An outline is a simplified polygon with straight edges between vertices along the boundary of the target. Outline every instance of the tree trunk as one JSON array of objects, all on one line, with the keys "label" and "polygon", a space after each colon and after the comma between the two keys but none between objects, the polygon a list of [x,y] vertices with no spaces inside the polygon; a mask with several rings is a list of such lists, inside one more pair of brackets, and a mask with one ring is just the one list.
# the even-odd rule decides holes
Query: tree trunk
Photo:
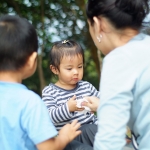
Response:
[{"label": "tree trunk", "polygon": [[[44,76],[44,74],[42,66],[42,59],[43,61],[42,56],[44,49],[44,36],[43,38],[43,42],[41,46],[41,54],[38,55],[38,65],[37,69],[38,67],[38,72],[40,83],[40,89],[41,93],[44,87],[45,87],[46,83]],[[39,1],[41,2],[41,17],[42,27],[41,28],[44,34],[44,0]]]},{"label": "tree trunk", "polygon": [[[93,41],[91,37],[89,32],[87,32],[86,35],[84,35],[87,40],[85,40],[89,42],[85,43],[88,48],[90,49],[91,53],[91,55],[96,65],[96,70],[97,68],[96,72],[97,70],[99,77],[99,83],[100,81],[101,71],[102,61],[101,52],[98,50],[97,49],[95,46]],[[86,18],[85,10],[86,8],[85,9],[86,4],[85,1],[81,0],[83,1],[79,0],[76,0],[77,5],[80,6],[80,7],[82,10]],[[87,23],[86,21],[86,26],[88,26]]]},{"label": "tree trunk", "polygon": [[[42,91],[46,84],[43,71],[42,66],[42,55],[38,55],[38,67],[37,65],[38,72],[40,83],[40,90],[42,93]],[[41,93],[40,92],[40,94],[41,94]]]}]

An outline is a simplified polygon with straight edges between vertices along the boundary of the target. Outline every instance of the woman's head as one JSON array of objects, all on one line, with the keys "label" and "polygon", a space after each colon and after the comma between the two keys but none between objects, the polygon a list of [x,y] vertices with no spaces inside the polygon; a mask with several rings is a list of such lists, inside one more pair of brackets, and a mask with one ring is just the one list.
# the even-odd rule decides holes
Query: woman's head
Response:
[{"label": "woman's head", "polygon": [[61,61],[64,56],[70,56],[68,57],[72,56],[70,57],[75,56],[81,56],[83,60],[83,64],[84,62],[84,52],[82,48],[77,42],[70,40],[66,40],[62,41],[59,41],[54,43],[50,51],[49,57],[50,63],[50,65],[54,66],[55,68],[59,70],[59,68]]},{"label": "woman's head", "polygon": [[149,12],[149,3],[148,5],[149,0],[88,0],[87,6],[86,8],[86,12],[89,22],[90,20],[91,26],[94,22],[93,17],[97,17],[101,16],[107,18],[116,29],[120,29],[131,28],[137,30],[138,30],[141,28],[143,20]]},{"label": "woman's head", "polygon": [[143,21],[148,13],[149,13],[149,6],[148,1],[150,0],[88,0],[86,10],[89,26],[89,30],[93,40],[97,48],[105,55],[109,54],[108,53],[116,48],[124,45],[140,32],[140,30],[143,24]]}]

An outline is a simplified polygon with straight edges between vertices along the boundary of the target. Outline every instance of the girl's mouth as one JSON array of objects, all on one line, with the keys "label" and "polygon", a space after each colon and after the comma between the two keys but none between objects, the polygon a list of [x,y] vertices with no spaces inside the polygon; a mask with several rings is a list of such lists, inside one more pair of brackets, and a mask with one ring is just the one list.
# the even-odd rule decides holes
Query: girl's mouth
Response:
[{"label": "girl's mouth", "polygon": [[73,78],[74,81],[77,81],[79,79],[77,78]]}]

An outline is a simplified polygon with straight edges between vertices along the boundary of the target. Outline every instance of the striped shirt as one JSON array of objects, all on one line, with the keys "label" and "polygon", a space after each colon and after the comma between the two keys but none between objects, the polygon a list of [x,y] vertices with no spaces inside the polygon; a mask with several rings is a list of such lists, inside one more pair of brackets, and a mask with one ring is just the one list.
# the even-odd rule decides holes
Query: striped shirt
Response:
[{"label": "striped shirt", "polygon": [[76,118],[81,125],[86,124],[97,124],[97,118],[94,114],[89,112],[85,114],[83,114],[76,112],[69,112],[69,107],[68,109],[67,101],[75,95],[77,96],[75,97],[93,96],[100,97],[100,92],[96,90],[96,88],[90,83],[86,81],[79,81],[74,89],[70,90],[67,90],[59,87],[51,83],[43,89],[42,94],[42,99],[47,107],[51,119],[55,126],[57,130],[60,130],[65,124],[70,123]]}]

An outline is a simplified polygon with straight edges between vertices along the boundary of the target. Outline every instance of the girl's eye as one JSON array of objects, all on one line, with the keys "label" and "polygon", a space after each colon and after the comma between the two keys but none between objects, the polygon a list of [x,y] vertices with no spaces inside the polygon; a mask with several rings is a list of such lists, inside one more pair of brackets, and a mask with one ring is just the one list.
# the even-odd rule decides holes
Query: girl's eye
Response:
[{"label": "girl's eye", "polygon": [[83,66],[79,66],[78,68],[83,68]]},{"label": "girl's eye", "polygon": [[67,70],[71,70],[73,68],[67,68]]}]

